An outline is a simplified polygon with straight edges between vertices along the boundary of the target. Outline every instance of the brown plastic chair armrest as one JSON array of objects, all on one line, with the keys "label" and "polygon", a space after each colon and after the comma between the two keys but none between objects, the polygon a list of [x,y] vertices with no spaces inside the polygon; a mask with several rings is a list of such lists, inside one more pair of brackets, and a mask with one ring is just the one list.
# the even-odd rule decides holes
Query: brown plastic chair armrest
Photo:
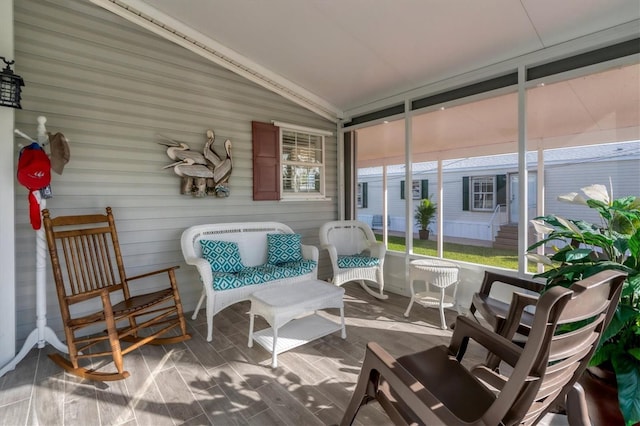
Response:
[{"label": "brown plastic chair armrest", "polygon": [[460,361],[464,354],[459,348],[466,346],[466,340],[472,339],[509,364],[513,366],[518,360],[522,351],[520,347],[504,337],[486,328],[469,318],[464,316],[458,316],[456,325],[449,347],[449,352]]},{"label": "brown plastic chair armrest", "polygon": [[544,289],[545,285],[541,283],[534,281],[501,274],[492,272],[485,271],[483,282],[479,291],[479,293],[489,295],[492,285],[497,282],[506,284],[521,288],[532,292],[541,293]]},{"label": "brown plastic chair armrest", "polygon": [[[525,290],[531,292],[539,294],[544,290],[544,284],[537,282],[486,271],[479,291],[473,295],[470,311],[474,317],[476,312],[480,313],[485,320],[493,327],[495,331],[500,332],[504,329],[504,321],[507,316],[509,307],[507,303],[501,301],[490,296],[491,289],[494,283],[501,283]],[[528,327],[521,327],[520,331],[525,334]]]},{"label": "brown plastic chair armrest", "polygon": [[[512,293],[512,300],[509,306],[509,311],[505,319],[504,325],[500,331],[500,334],[507,339],[512,340],[516,332],[523,322],[522,317],[526,307],[536,305],[538,301],[539,297],[516,292]],[[532,325],[527,323],[527,327]]]}]

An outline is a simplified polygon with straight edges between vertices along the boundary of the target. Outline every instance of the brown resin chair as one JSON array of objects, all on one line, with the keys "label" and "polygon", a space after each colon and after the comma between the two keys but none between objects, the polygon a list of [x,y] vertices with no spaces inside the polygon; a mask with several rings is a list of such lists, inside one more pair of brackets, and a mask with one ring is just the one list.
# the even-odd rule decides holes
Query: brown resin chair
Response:
[{"label": "brown resin chair", "polygon": [[[168,344],[186,340],[191,337],[187,332],[175,275],[176,266],[135,276],[127,276],[125,270],[111,207],[106,207],[106,214],[94,214],[51,218],[48,210],[43,210],[44,225],[69,354],[68,359],[57,353],[49,355],[53,361],[68,372],[83,378],[101,381],[119,380],[129,376],[123,365],[123,356],[144,344]],[[150,277],[158,274],[168,274],[168,285],[158,290],[144,293],[129,286],[132,281]],[[85,359],[95,357],[111,357],[117,371],[107,372],[99,371],[104,365],[98,364],[93,366]],[[128,347],[121,346],[121,342],[129,342]],[[80,366],[80,360],[85,360],[84,366]]]},{"label": "brown resin chair", "polygon": [[[534,315],[531,310],[524,310],[528,306],[534,306],[539,294],[543,292],[545,287],[543,283],[487,271],[485,271],[483,282],[478,292],[473,294],[470,312],[477,319],[476,312],[480,314],[482,318],[486,320],[495,332],[516,342],[522,346],[531,329]],[[590,425],[586,403],[586,397],[581,385],[577,381],[567,395],[567,400],[564,405],[572,423],[582,426]],[[515,291],[521,291],[525,293],[512,299],[511,303],[506,303],[491,296],[491,290],[496,283],[506,284],[513,287]],[[485,363],[486,368],[498,371],[500,358],[489,351]],[[513,318],[506,327],[506,318],[510,310],[521,313],[518,321]],[[460,347],[460,353],[464,354],[466,347]]]},{"label": "brown resin chair", "polygon": [[[477,312],[490,324],[497,333],[502,334],[506,316],[510,308],[510,303],[506,303],[492,297],[490,294],[494,284],[501,283],[509,285],[525,291],[534,296],[542,293],[545,287],[543,283],[500,274],[486,271],[484,277],[480,290],[473,295],[470,311],[473,316]],[[524,311],[517,332],[524,335],[528,334],[532,322],[533,316],[530,312]]]},{"label": "brown resin chair", "polygon": [[[485,271],[483,282],[479,291],[473,294],[469,313],[475,317],[476,311],[493,329],[497,334],[514,339],[516,332],[522,336],[528,335],[533,321],[533,315],[531,311],[525,310],[525,306],[516,306],[512,308],[522,313],[519,323],[513,321],[510,323],[512,328],[517,325],[517,329],[505,330],[505,320],[511,308],[511,303],[507,303],[490,296],[494,285],[499,283],[511,286],[517,291],[523,292],[531,297],[522,297],[515,299],[515,303],[523,303],[528,306],[536,304],[534,300],[546,288],[543,283],[491,272]],[[497,357],[489,353],[486,363],[489,367],[496,368],[499,361]]]},{"label": "brown resin chair", "polygon": [[[586,367],[597,346],[601,334],[613,315],[627,274],[617,271],[605,271],[573,284],[569,289],[562,287],[551,288],[535,300],[535,313],[524,348],[479,324],[471,318],[459,316],[449,347],[441,346],[395,359],[374,342],[368,344],[361,372],[352,398],[342,420],[342,426],[351,424],[361,406],[373,400],[377,400],[395,424],[458,424],[493,425],[536,424],[553,406],[563,402]],[[494,354],[512,368],[509,374],[501,374],[483,364],[467,369],[462,363],[460,348],[465,345],[468,338],[473,340]],[[517,328],[521,312],[517,309],[522,303],[512,303],[505,320],[505,327]],[[518,300],[522,295],[515,293],[513,297]],[[570,424],[577,424],[569,415]]]}]

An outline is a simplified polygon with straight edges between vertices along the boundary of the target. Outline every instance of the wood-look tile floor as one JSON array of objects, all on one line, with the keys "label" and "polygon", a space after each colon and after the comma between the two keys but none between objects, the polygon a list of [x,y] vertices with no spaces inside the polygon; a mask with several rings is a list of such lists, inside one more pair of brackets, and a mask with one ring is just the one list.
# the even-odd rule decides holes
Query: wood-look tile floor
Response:
[{"label": "wood-look tile floor", "polygon": [[[271,354],[257,344],[248,349],[248,302],[243,302],[226,309],[214,318],[214,340],[206,342],[206,321],[203,309],[196,320],[187,319],[192,340],[168,346],[145,346],[125,356],[125,367],[132,375],[125,380],[100,383],[81,379],[65,373],[46,356],[54,349],[49,345],[42,349],[35,348],[12,370],[0,378],[0,425],[126,425],[155,426],[181,424],[192,425],[331,425],[339,422],[355,385],[367,342],[376,340],[393,355],[398,356],[449,342],[450,332],[439,329],[439,315],[436,309],[414,306],[408,319],[403,316],[409,298],[391,294],[387,301],[376,300],[354,284],[347,284],[345,298],[346,340],[341,339],[338,332],[278,355],[278,368],[271,369]],[[357,425],[386,425],[391,423],[379,406],[372,404],[361,409],[356,420]],[[483,359],[484,352],[471,346],[466,358],[471,362]],[[323,315],[339,321],[338,309],[328,309]],[[547,424],[566,424],[564,416],[553,416]],[[456,313],[452,310],[447,312],[448,324],[454,321]],[[256,330],[266,327],[266,322],[256,319]]]}]

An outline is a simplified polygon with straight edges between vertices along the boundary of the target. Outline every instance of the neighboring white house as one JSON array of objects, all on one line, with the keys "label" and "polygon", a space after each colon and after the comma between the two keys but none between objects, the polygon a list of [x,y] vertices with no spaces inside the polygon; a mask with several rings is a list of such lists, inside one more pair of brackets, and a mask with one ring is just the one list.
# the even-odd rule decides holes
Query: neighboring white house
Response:
[{"label": "neighboring white house", "polygon": [[[443,209],[444,236],[492,240],[502,223],[518,223],[518,171],[517,154],[493,156],[466,158],[443,161],[443,200],[438,199],[437,162],[413,163],[413,178],[410,193],[415,201],[429,197]],[[538,177],[536,152],[529,152],[527,160],[529,180],[528,214],[531,219],[545,211],[567,217],[579,216],[587,220],[597,221],[597,215],[583,207],[559,202],[557,196],[577,191],[581,188],[593,184],[613,185],[613,193],[616,198],[627,195],[640,195],[640,141],[636,141],[572,148],[548,150],[544,151],[544,210],[538,209],[537,200]],[[358,218],[376,228],[382,228],[382,166],[358,169]],[[405,200],[402,191],[405,185],[405,165],[387,166],[388,230],[405,232]],[[431,231],[436,234],[440,231],[433,222],[430,226]],[[419,228],[413,223],[414,233]]]}]

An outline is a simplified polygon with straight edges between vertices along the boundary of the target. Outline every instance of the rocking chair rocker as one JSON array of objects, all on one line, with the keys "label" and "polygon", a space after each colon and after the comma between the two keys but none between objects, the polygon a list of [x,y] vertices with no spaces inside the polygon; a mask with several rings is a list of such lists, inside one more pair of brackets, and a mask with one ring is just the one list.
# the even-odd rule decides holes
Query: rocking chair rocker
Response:
[{"label": "rocking chair rocker", "polygon": [[[180,342],[192,337],[187,332],[175,275],[176,266],[135,276],[126,275],[111,207],[106,207],[106,214],[51,217],[47,209],[43,210],[44,225],[69,355],[69,360],[57,353],[49,355],[54,362],[70,373],[83,378],[100,381],[108,381],[124,379],[130,375],[124,369],[122,356],[147,343],[159,345]],[[153,292],[133,295],[129,286],[129,282],[163,273],[168,274],[169,286]],[[81,366],[80,360],[95,357],[112,357],[116,372],[97,371],[104,366],[100,364],[91,369],[91,362]],[[119,302],[112,302],[111,296],[120,293]],[[122,341],[132,343],[125,348],[121,347]],[[126,322],[119,329],[118,322]]]}]

